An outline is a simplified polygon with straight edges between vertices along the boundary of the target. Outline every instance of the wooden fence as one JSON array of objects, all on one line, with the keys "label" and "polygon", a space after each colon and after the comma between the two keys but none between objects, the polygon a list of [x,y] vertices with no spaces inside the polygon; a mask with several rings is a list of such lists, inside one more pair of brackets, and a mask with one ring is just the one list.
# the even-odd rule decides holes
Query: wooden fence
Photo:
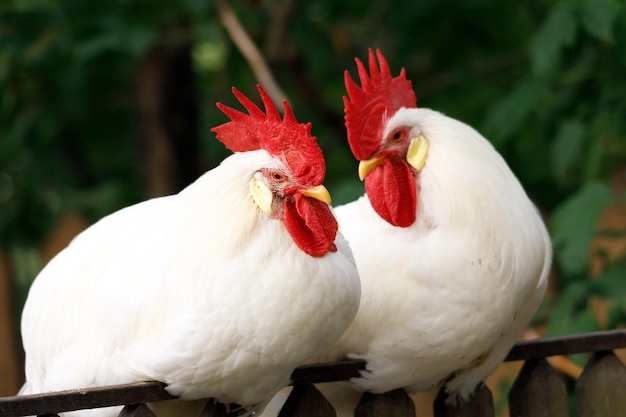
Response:
[{"label": "wooden fence", "polygon": [[[617,417],[626,416],[626,368],[614,353],[613,349],[626,348],[626,330],[614,330],[561,337],[530,340],[517,343],[507,357],[505,361],[526,361],[509,393],[509,411],[511,417],[569,417],[568,386],[563,377],[550,366],[546,359],[551,356],[590,353],[586,366],[574,389],[578,417]],[[21,416],[36,415],[50,417],[60,412],[112,406],[124,406],[119,417],[150,417],[154,415],[145,403],[173,399],[164,389],[165,385],[158,382],[143,382],[131,384],[24,396],[0,397],[0,416]],[[308,365],[297,368],[292,375],[294,388],[280,412],[279,417],[335,417],[335,411],[313,384],[317,383],[344,380],[357,376],[366,364],[361,361],[344,361],[336,363]],[[416,415],[412,399],[401,389],[389,393],[377,395],[365,393],[354,411],[355,417],[411,417]],[[445,396],[440,393],[433,405],[435,417],[494,417],[493,401],[489,389],[484,386],[479,389],[470,402],[452,408],[444,403]],[[217,417],[230,416],[223,407],[210,402],[199,417]]]}]

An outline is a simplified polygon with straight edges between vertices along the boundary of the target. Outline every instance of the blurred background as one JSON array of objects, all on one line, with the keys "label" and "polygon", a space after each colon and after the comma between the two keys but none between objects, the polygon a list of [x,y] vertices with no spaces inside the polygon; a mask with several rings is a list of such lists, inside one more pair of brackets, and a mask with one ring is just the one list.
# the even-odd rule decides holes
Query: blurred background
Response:
[{"label": "blurred background", "polygon": [[[110,212],[147,198],[176,192],[229,154],[209,130],[227,119],[214,107],[217,101],[240,108],[229,90],[233,87],[254,98],[259,80],[275,94],[287,97],[300,121],[311,121],[328,166],[326,183],[336,205],[349,201],[364,193],[356,174],[357,163],[348,150],[343,123],[343,70],[355,73],[354,57],[367,60],[367,48],[381,48],[395,75],[404,66],[417,94],[419,106],[433,108],[476,127],[501,152],[544,215],[554,244],[555,260],[551,286],[533,324],[534,334],[557,335],[619,327],[626,324],[626,7],[624,0],[422,1],[358,0],[221,0],[4,0],[0,5],[0,375],[0,395],[14,395],[22,381],[22,357],[18,318],[30,284],[42,266],[78,232]],[[498,389],[506,390],[511,381],[505,377],[492,383]],[[573,364],[584,365],[584,357],[573,357]]]}]

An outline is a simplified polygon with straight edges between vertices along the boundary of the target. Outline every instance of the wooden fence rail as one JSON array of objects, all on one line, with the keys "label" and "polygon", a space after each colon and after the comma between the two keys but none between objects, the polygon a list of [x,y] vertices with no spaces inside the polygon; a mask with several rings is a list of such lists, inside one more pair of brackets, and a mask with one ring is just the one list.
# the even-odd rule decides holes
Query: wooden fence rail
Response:
[{"label": "wooden fence rail", "polygon": [[[591,353],[583,372],[575,387],[577,417],[626,416],[626,368],[612,351],[626,346],[626,330],[615,330],[559,337],[536,339],[517,343],[508,355],[506,361],[525,360],[524,365],[509,393],[509,411],[511,417],[569,417],[568,394],[566,382],[550,365],[545,358],[557,355],[568,355],[578,353]],[[146,403],[174,399],[164,390],[165,385],[158,382],[141,382],[131,384],[22,396],[0,397],[0,417],[37,415],[49,417],[62,412],[113,406],[124,406],[118,417],[150,417],[154,415]],[[316,383],[346,380],[359,375],[359,371],[366,367],[363,361],[353,360],[326,364],[305,365],[298,368],[292,374],[294,388],[280,412],[279,417],[333,417],[337,414],[330,404],[312,384]],[[364,394],[354,412],[354,417],[415,417],[415,410],[411,398],[401,389],[384,394]],[[433,409],[435,417],[490,417],[495,415],[490,390],[483,385],[469,402],[452,407],[445,404],[445,394],[441,393],[434,402]],[[227,416],[226,409],[209,403],[200,417]]]}]

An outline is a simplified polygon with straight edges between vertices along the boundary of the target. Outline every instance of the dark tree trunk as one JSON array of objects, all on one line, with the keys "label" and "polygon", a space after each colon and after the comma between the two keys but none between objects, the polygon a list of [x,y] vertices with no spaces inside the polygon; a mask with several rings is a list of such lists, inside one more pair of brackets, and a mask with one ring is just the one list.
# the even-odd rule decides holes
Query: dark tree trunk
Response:
[{"label": "dark tree trunk", "polygon": [[195,76],[192,68],[191,57],[191,44],[187,42],[175,45],[156,44],[148,50],[138,71],[137,92],[141,157],[145,181],[145,193],[147,197],[153,197],[170,194],[177,192],[197,178],[200,174],[198,126],[198,111]]}]

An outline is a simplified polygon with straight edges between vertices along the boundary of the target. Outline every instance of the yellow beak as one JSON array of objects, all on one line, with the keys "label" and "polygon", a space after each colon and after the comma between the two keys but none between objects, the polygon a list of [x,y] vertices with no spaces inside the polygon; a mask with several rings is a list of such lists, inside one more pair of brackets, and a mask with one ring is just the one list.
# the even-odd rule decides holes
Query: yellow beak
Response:
[{"label": "yellow beak", "polygon": [[297,190],[302,194],[308,197],[310,197],[318,200],[324,202],[329,205],[331,204],[331,198],[330,194],[326,188],[322,184],[312,188]]},{"label": "yellow beak", "polygon": [[358,172],[359,178],[363,181],[366,176],[378,165],[382,163],[384,157],[375,157],[368,160],[360,161],[358,168]]}]

